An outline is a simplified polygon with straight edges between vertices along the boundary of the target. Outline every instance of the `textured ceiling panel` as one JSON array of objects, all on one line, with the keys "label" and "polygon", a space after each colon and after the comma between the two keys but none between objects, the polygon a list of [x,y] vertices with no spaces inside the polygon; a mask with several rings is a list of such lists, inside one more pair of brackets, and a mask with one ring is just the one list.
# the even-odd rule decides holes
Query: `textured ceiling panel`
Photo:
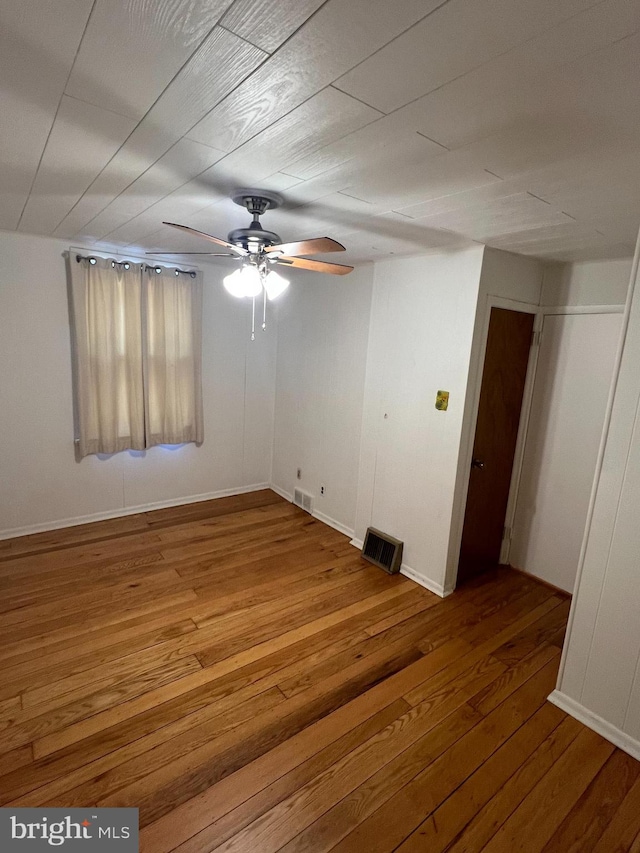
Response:
[{"label": "textured ceiling panel", "polygon": [[278,0],[277,4],[269,0],[236,0],[222,21],[223,26],[269,53],[273,52],[311,16],[326,0]]},{"label": "textured ceiling panel", "polygon": [[[227,175],[233,176],[236,183],[252,185],[294,161],[358,129],[365,127],[380,117],[380,113],[332,87],[327,87],[224,158],[221,163]],[[311,125],[317,128],[313,133],[308,132]]]},{"label": "textured ceiling panel", "polygon": [[186,128],[190,128],[263,60],[267,54],[218,26],[205,41],[135,129],[130,138],[104,170],[87,193],[55,233],[59,236],[72,237],[89,221],[182,137]]},{"label": "textured ceiling panel", "polygon": [[608,0],[505,53],[419,99],[400,111],[419,130],[450,148],[454,148],[496,133],[538,110],[569,70],[566,66],[634,32],[640,22],[640,0]]},{"label": "textured ceiling panel", "polygon": [[187,60],[203,41],[230,5],[231,0],[97,0],[85,35],[66,88],[66,94],[137,120],[141,119]]},{"label": "textured ceiling panel", "polygon": [[20,230],[51,233],[91,184],[103,168],[124,142],[135,126],[135,121],[67,96],[63,96],[56,118],[49,136],[31,193],[20,222]]},{"label": "textured ceiling panel", "polygon": [[345,260],[357,261],[479,243],[546,258],[571,259],[630,254],[640,217],[640,112],[636,106],[640,82],[640,0],[282,0],[57,0],[6,0],[1,4],[0,51],[0,227],[145,250],[203,250],[202,242],[162,225],[163,220],[181,222],[224,237],[231,228],[247,224],[247,213],[228,199],[233,187],[253,184],[284,193],[284,208],[266,214],[264,224],[288,240],[328,235],[346,244]]},{"label": "textured ceiling panel", "polygon": [[183,137],[171,149],[130,185],[86,226],[85,232],[99,239],[108,235],[122,225],[141,213],[176,189],[184,185],[219,160],[223,153]]},{"label": "textured ceiling panel", "polygon": [[485,169],[477,159],[469,156],[464,152],[445,152],[424,162],[417,152],[410,158],[400,158],[390,153],[380,164],[376,172],[354,182],[350,190],[355,197],[384,206],[388,209],[398,209],[406,203],[417,202],[451,194],[475,187],[479,187],[496,182],[500,179]]},{"label": "textured ceiling panel", "polygon": [[566,18],[595,4],[596,0],[477,0],[450,0],[406,33],[336,81],[336,86],[386,113],[390,112],[466,73],[559,23]]},{"label": "textured ceiling panel", "polygon": [[393,115],[383,117],[323,147],[309,155],[295,160],[286,167],[286,172],[307,180],[330,170],[351,163],[352,167],[366,160],[380,157],[382,150],[392,148],[395,152],[419,145],[425,159],[443,152],[446,148],[422,135],[420,141],[413,122],[407,122],[404,116]]},{"label": "textured ceiling panel", "polygon": [[230,151],[249,139],[320,90],[424,16],[438,4],[437,0],[396,0],[392,4],[386,0],[329,0],[272,58],[258,73],[254,74],[190,133],[193,139]]},{"label": "textured ceiling panel", "polygon": [[55,3],[43,3],[39,0],[3,0],[0,11],[0,229],[16,229],[48,138],[92,5],[92,0],[61,0]]},{"label": "textured ceiling panel", "polygon": [[433,223],[457,233],[466,235],[480,242],[487,243],[493,238],[527,230],[570,223],[572,218],[564,213],[555,209],[552,205],[525,192],[504,197],[478,206],[437,214],[419,221],[421,225]]}]

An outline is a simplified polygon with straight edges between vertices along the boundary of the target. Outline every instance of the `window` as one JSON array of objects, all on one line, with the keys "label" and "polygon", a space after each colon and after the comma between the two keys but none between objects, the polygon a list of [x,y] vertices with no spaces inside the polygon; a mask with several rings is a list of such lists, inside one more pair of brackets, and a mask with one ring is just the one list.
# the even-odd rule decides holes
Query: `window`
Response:
[{"label": "window", "polygon": [[141,450],[155,445],[203,441],[201,380],[201,321],[202,287],[201,275],[160,266],[118,262],[103,258],[85,258],[70,252],[74,378],[77,435],[80,456],[131,449]]}]

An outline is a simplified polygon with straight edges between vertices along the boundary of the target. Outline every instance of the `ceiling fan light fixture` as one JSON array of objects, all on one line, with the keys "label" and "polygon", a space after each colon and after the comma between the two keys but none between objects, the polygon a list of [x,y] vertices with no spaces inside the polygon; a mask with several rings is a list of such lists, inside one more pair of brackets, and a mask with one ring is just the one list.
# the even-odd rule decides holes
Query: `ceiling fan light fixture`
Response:
[{"label": "ceiling fan light fixture", "polygon": [[260,272],[257,267],[251,264],[243,266],[240,271],[240,275],[243,283],[244,291],[244,295],[247,297],[254,297],[259,295],[262,290],[262,282]]},{"label": "ceiling fan light fixture", "polygon": [[223,283],[226,290],[233,296],[238,298],[249,297],[255,297],[261,292],[262,286],[259,270],[254,265],[246,265],[223,278]]},{"label": "ceiling fan light fixture", "polygon": [[278,273],[274,271],[269,271],[266,275],[263,282],[268,298],[270,301],[275,299],[285,292],[289,286],[289,280]]},{"label": "ceiling fan light fixture", "polygon": [[244,283],[241,276],[241,270],[235,270],[234,272],[224,277],[223,282],[224,287],[227,292],[234,297],[241,298],[245,296],[244,287]]}]

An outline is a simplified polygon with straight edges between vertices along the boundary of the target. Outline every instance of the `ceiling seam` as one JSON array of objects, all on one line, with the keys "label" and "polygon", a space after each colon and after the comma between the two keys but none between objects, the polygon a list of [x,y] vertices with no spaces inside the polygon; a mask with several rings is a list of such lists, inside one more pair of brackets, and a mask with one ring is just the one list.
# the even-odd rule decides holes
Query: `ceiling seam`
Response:
[{"label": "ceiling seam", "polygon": [[372,110],[373,110],[379,114],[379,118],[383,118],[387,116],[383,111],[378,108],[373,106],[358,96],[345,92],[337,87],[332,81],[320,91],[323,91],[328,88],[332,89],[342,95],[348,97]]},{"label": "ceiling seam", "polygon": [[452,149],[442,143],[439,142],[433,138],[424,133],[420,131],[415,131],[418,135],[426,139],[434,144],[439,146],[443,148],[443,149],[447,151],[451,151]]},{"label": "ceiling seam", "polygon": [[532,192],[527,190],[525,190],[526,193],[532,197],[543,202],[548,205],[552,205],[552,203],[551,202]]},{"label": "ceiling seam", "polygon": [[[294,30],[286,37],[280,45],[271,52],[265,51],[271,56],[275,55],[304,27],[331,1],[329,0],[323,0],[325,1]],[[259,49],[264,50],[264,48],[260,48]],[[224,14],[226,15],[229,10]],[[234,31],[230,30],[228,31],[232,32]],[[234,35],[238,35],[235,32]]]},{"label": "ceiling seam", "polygon": [[128,120],[134,122],[138,120],[134,117],[106,107],[101,106],[76,95],[71,95],[66,92],[65,91],[64,96],[70,99],[90,106],[102,111]]},{"label": "ceiling seam", "polygon": [[241,39],[256,49],[268,55],[265,61],[273,55],[273,54],[251,41],[245,37],[240,35],[228,27],[221,23],[218,23],[216,26],[220,29],[237,38]]}]

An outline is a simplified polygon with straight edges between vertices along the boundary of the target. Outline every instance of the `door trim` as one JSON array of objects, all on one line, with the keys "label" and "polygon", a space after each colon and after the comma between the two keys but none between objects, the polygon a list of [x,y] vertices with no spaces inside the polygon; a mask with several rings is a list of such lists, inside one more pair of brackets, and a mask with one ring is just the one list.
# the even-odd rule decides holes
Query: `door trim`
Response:
[{"label": "door trim", "polygon": [[542,315],[562,315],[585,314],[595,314],[624,313],[625,307],[623,304],[610,304],[606,305],[588,305],[566,306],[540,306],[538,310]]},{"label": "door trim", "polygon": [[531,346],[526,376],[515,451],[507,507],[505,517],[505,526],[510,532],[509,538],[503,536],[499,563],[508,564],[517,502],[524,461],[524,456],[530,420],[541,339],[543,331],[544,315],[537,310],[525,313],[535,313],[535,317],[533,330],[535,339]]}]

